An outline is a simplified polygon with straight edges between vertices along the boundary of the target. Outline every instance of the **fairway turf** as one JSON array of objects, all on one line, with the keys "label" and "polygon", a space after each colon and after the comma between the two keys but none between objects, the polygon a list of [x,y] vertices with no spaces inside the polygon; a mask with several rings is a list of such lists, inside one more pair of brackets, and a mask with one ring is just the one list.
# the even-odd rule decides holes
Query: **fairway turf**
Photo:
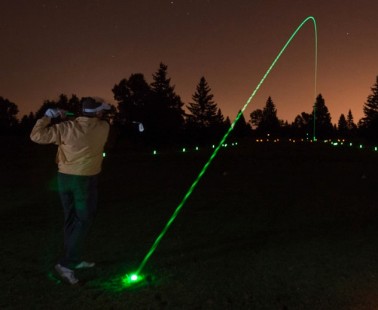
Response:
[{"label": "fairway turf", "polygon": [[222,149],[143,270],[146,281],[128,290],[122,286],[122,276],[135,270],[210,155],[211,149],[185,152],[164,151],[155,156],[149,150],[135,151],[120,147],[107,154],[100,180],[100,197],[98,213],[86,246],[86,259],[96,261],[96,268],[76,272],[84,284],[74,287],[61,283],[52,270],[62,246],[62,213],[56,190],[55,148],[51,146],[40,146],[16,140],[8,140],[9,150],[2,154],[0,182],[1,212],[0,229],[2,241],[0,260],[2,280],[0,284],[0,309],[359,309],[373,309],[378,306],[378,235],[376,194],[378,181],[377,152],[344,147],[336,148],[323,144],[255,143],[247,140],[232,148]]}]

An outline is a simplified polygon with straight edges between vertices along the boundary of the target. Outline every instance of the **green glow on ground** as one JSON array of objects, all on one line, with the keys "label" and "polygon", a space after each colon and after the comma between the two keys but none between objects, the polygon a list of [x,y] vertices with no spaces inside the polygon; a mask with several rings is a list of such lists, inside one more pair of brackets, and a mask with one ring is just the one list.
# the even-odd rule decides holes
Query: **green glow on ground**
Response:
[{"label": "green glow on ground", "polygon": [[[315,87],[314,98],[316,98],[317,61],[317,30],[315,18],[311,16],[309,16],[300,24],[288,40],[276,57],[249,98],[248,99],[243,107],[239,112],[235,119],[217,146],[213,145],[214,151],[200,172],[175,210],[173,214],[149,250],[134,274],[141,278],[140,273],[156,249],[162,239],[174,221],[186,202],[214,159],[232,131],[235,125],[242,115],[271,71],[285,50],[296,35],[299,30],[303,27],[303,25],[309,21],[313,22],[315,34]],[[132,281],[128,275],[123,278],[123,284],[128,287],[134,285],[137,281]],[[186,152],[184,148],[182,152]]]},{"label": "green glow on ground", "polygon": [[125,275],[122,279],[122,283],[124,288],[128,288],[137,284],[141,284],[145,279],[144,276],[136,273],[133,273],[129,275]]},{"label": "green glow on ground", "polygon": [[56,284],[60,284],[63,282],[55,276],[54,276],[52,272],[48,272],[47,277],[51,280]]},{"label": "green glow on ground", "polygon": [[140,289],[144,287],[148,287],[152,285],[155,286],[161,283],[156,281],[156,276],[150,275],[132,273],[124,274],[126,273],[121,273],[105,279],[103,278],[99,278],[90,282],[93,287],[100,287],[106,291],[115,293],[127,291],[132,291]]}]

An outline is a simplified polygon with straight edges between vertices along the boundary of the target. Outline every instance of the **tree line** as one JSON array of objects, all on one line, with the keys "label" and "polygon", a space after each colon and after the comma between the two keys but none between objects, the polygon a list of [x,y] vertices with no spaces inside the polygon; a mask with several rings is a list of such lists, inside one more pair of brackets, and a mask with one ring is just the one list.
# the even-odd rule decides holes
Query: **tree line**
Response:
[{"label": "tree line", "polygon": [[[230,117],[225,117],[215,101],[210,87],[205,77],[201,77],[192,96],[191,101],[185,105],[179,96],[175,91],[175,87],[168,76],[168,66],[160,62],[158,69],[152,76],[152,83],[148,83],[142,73],[134,73],[115,84],[112,90],[116,104],[112,109],[109,116],[121,139],[125,137],[129,142],[148,145],[172,145],[180,143],[191,144],[207,144],[217,142],[231,125]],[[331,121],[331,116],[321,93],[319,94],[309,112],[300,112],[291,124],[278,118],[276,105],[270,95],[264,107],[251,112],[247,121],[242,114],[230,135],[234,138],[255,137],[287,137],[311,139],[315,138],[320,139],[340,138],[347,139],[363,139],[373,142],[378,142],[378,75],[375,82],[371,88],[371,92],[363,106],[364,117],[355,124],[351,109],[345,115],[341,114],[337,123],[333,125]],[[75,95],[68,96],[62,93],[57,100],[45,100],[37,111],[23,116],[20,120],[16,117],[19,112],[17,105],[9,100],[0,96],[0,134],[28,134],[33,126],[36,120],[42,116],[48,108],[60,108],[72,112],[78,117],[81,112],[81,99]],[[145,129],[142,134],[134,128],[137,123],[142,123]]]}]

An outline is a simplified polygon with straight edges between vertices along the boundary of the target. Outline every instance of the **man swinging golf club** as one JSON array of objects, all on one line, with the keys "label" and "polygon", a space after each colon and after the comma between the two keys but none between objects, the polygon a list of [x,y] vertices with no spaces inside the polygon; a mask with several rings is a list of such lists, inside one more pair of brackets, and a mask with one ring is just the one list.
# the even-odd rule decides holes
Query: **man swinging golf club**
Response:
[{"label": "man swinging golf club", "polygon": [[84,240],[95,214],[97,203],[97,183],[102,164],[104,147],[108,137],[110,127],[108,123],[102,119],[103,112],[110,109],[110,105],[98,99],[88,97],[82,99],[82,116],[55,124],[51,124],[51,118],[65,117],[64,111],[57,109],[48,109],[43,117],[37,121],[30,135],[32,141],[41,144],[56,143],[58,147],[56,159],[58,166],[58,183],[59,193],[64,213],[64,255],[55,266],[55,269],[62,279],[71,284],[75,284],[79,282],[74,272],[75,269],[94,267],[95,263],[83,261],[81,257]]}]

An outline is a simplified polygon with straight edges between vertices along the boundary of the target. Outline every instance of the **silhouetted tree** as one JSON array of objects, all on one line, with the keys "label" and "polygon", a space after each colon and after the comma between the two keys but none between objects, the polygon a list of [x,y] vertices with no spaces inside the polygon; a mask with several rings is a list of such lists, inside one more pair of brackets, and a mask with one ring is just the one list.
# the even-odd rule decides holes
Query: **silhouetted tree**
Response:
[{"label": "silhouetted tree", "polygon": [[227,115],[225,122],[224,120],[224,125],[226,129],[227,131],[231,125],[231,122],[229,117]]},{"label": "silhouetted tree", "polygon": [[291,125],[289,124],[287,120],[285,121],[281,120],[280,123],[280,137],[289,137],[289,138],[293,137],[293,129]]},{"label": "silhouetted tree", "polygon": [[217,114],[215,118],[214,117],[214,122],[212,123],[216,124],[220,124],[224,125],[224,117],[220,108],[217,110]]},{"label": "silhouetted tree", "polygon": [[133,121],[141,122],[145,122],[144,117],[145,119],[146,107],[151,97],[151,89],[149,85],[145,80],[144,75],[140,73],[135,74],[131,74],[129,79],[124,79],[120,81],[120,83],[115,85],[112,90],[114,95],[114,99],[118,102],[118,109],[117,120],[120,124],[124,124],[129,123]]},{"label": "silhouetted tree", "polygon": [[338,121],[337,130],[339,137],[344,138],[346,138],[348,135],[348,126],[347,121],[344,114],[341,114],[339,119]]},{"label": "silhouetted tree", "polygon": [[225,133],[228,129],[228,127],[221,110],[222,109],[218,108],[217,113],[211,125],[211,129],[212,131],[211,136],[210,134],[212,141],[213,139],[215,143],[216,141],[214,140],[220,139]]},{"label": "silhouetted tree", "polygon": [[256,109],[250,113],[250,123],[251,123],[253,128],[257,128],[262,120],[263,116],[263,111],[260,109]]},{"label": "silhouetted tree", "polygon": [[312,115],[308,113],[304,112],[300,113],[302,114],[296,116],[292,124],[291,125],[291,129],[293,136],[298,138],[300,138],[298,137],[311,139],[310,135],[312,131]]},{"label": "silhouetted tree", "polygon": [[364,103],[363,110],[365,116],[361,119],[360,124],[361,129],[364,136],[371,140],[375,142],[378,141],[378,77],[377,75],[375,84],[371,88],[372,93],[368,97],[366,102]]},{"label": "silhouetted tree", "polygon": [[[236,123],[231,134],[231,137],[234,138],[243,138],[251,135],[252,129],[251,127],[246,121],[243,114],[242,113],[239,119]],[[238,116],[240,112],[241,111],[239,111]]]},{"label": "silhouetted tree", "polygon": [[146,124],[147,114],[147,108],[151,99],[151,89],[149,85],[145,80],[144,75],[140,73],[135,74],[131,74],[128,79],[122,79],[119,83],[114,86],[112,90],[114,97],[118,104],[118,113],[115,114],[114,124],[121,135],[125,135],[128,141],[135,145],[143,142],[144,134],[141,134],[137,129],[138,124],[134,122],[141,122],[148,131],[151,127]]},{"label": "silhouetted tree", "polygon": [[36,121],[36,118],[33,112],[30,112],[29,115],[24,115],[21,120],[19,126],[20,132],[23,134],[29,134],[33,127]]},{"label": "silhouetted tree", "polygon": [[77,116],[81,115],[82,111],[82,106],[80,101],[81,101],[76,95],[72,94],[70,99],[69,97],[68,99],[67,95],[63,94],[61,94],[57,102],[57,107],[66,111],[68,111],[73,113]]},{"label": "silhouetted tree", "polygon": [[[331,117],[327,107],[325,104],[325,101],[321,94],[319,94],[316,99],[315,106],[315,129],[316,137],[319,138],[330,138],[333,132],[333,126],[331,122]],[[312,123],[313,121],[313,116],[311,121]]]},{"label": "silhouetted tree", "polygon": [[201,77],[200,81],[196,88],[196,92],[192,96],[193,102],[188,103],[187,107],[191,114],[188,115],[187,121],[192,124],[200,128],[204,128],[209,127],[213,124],[218,121],[217,115],[218,109],[217,104],[213,100],[214,95],[210,93],[211,89],[206,81],[205,77]]},{"label": "silhouetted tree", "polygon": [[348,111],[346,122],[347,120],[347,127],[349,131],[355,131],[357,129],[357,125],[354,122],[354,120],[351,110]]},{"label": "silhouetted tree", "polygon": [[17,129],[18,122],[17,117],[16,117],[19,111],[17,105],[9,100],[2,97],[0,97],[0,134],[2,134],[12,132]]},{"label": "silhouetted tree", "polygon": [[193,103],[192,101],[186,106],[190,113],[191,114],[187,114],[187,119],[186,121],[188,133],[194,137],[199,142],[204,143],[219,137],[219,136],[223,130],[224,118],[221,111],[213,100],[213,95],[207,81],[206,81],[205,77],[201,77],[199,82],[196,87],[196,92],[192,96]]},{"label": "silhouetted tree", "polygon": [[184,116],[183,103],[180,97],[175,93],[174,89],[175,87],[171,85],[171,79],[167,77],[167,66],[161,62],[159,68],[153,76],[153,82],[151,83],[152,99],[147,106],[146,127],[146,134],[149,134],[152,143],[167,144],[177,143],[184,127]]},{"label": "silhouetted tree", "polygon": [[277,135],[279,132],[280,126],[280,122],[277,116],[277,111],[274,103],[273,102],[272,98],[269,96],[267,100],[266,104],[262,111],[262,118],[257,129],[259,133],[264,134],[270,134]]}]

